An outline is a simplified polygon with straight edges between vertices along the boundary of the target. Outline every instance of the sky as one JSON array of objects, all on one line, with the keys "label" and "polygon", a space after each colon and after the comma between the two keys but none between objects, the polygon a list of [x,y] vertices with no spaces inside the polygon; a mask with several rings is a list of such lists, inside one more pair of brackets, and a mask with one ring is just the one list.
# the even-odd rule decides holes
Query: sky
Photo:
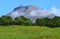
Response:
[{"label": "sky", "polygon": [[15,8],[21,5],[27,6],[28,5],[33,5],[44,9],[50,12],[60,16],[60,0],[0,0],[0,16],[5,15],[10,12]]}]

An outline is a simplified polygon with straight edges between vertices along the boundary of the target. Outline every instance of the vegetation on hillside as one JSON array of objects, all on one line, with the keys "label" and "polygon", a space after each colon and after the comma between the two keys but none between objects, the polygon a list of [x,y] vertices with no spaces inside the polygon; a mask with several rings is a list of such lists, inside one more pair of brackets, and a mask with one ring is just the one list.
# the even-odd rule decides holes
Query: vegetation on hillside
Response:
[{"label": "vegetation on hillside", "polygon": [[19,25],[28,26],[32,26],[30,25],[35,26],[41,26],[54,27],[60,27],[60,17],[56,16],[52,19],[46,18],[41,19],[39,18],[36,19],[35,23],[34,23],[29,19],[23,16],[15,18],[15,20],[11,19],[13,18],[9,16],[4,16],[0,17],[0,25],[5,25],[3,26],[8,25]]}]

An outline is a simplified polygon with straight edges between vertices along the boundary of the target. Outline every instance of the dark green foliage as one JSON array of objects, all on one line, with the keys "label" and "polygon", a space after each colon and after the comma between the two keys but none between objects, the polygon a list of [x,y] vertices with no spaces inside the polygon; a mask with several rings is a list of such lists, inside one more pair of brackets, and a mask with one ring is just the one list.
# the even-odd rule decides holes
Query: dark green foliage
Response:
[{"label": "dark green foliage", "polygon": [[37,19],[36,22],[37,25],[40,26],[44,26],[45,24],[45,20],[43,19]]},{"label": "dark green foliage", "polygon": [[46,24],[50,22],[48,21],[51,19],[47,18],[43,18],[43,19],[38,18],[37,20],[36,18],[36,23],[35,24],[39,26],[48,26],[48,24]]},{"label": "dark green foliage", "polygon": [[12,20],[13,19],[9,16],[4,16],[0,17],[0,25],[10,25],[10,23]]},{"label": "dark green foliage", "polygon": [[15,18],[15,20],[11,19],[13,18],[9,16],[4,16],[0,17],[0,25],[18,25],[29,26],[33,25],[34,26],[42,26],[53,27],[51,28],[56,27],[60,27],[60,17],[56,16],[52,19],[47,18],[39,19],[41,18],[36,19],[35,23],[34,23],[29,19],[23,16]]},{"label": "dark green foliage", "polygon": [[17,25],[17,21],[16,20],[12,20],[10,23],[10,25]]},{"label": "dark green foliage", "polygon": [[19,17],[18,16],[15,20],[17,21],[17,25],[32,25],[32,23],[30,19],[26,18],[23,16]]},{"label": "dark green foliage", "polygon": [[55,16],[57,17],[53,18],[54,21],[56,25],[56,27],[60,27],[60,17]]},{"label": "dark green foliage", "polygon": [[26,26],[32,26],[34,24],[30,21],[27,21],[23,24]]},{"label": "dark green foliage", "polygon": [[31,20],[26,18],[23,16],[15,18],[15,20],[14,20],[9,16],[4,16],[0,17],[0,25],[32,25],[32,21]]},{"label": "dark green foliage", "polygon": [[52,19],[47,18],[39,19],[36,20],[36,25],[41,26],[45,26],[54,28],[52,27],[60,27],[60,17],[57,16]]}]

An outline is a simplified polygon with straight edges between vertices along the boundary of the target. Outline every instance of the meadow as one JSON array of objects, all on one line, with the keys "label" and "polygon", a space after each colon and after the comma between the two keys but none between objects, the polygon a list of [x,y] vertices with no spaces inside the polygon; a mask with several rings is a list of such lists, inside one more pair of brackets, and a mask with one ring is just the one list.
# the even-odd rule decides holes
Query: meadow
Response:
[{"label": "meadow", "polygon": [[34,26],[0,26],[0,39],[60,39],[60,28],[52,28],[46,27]]}]

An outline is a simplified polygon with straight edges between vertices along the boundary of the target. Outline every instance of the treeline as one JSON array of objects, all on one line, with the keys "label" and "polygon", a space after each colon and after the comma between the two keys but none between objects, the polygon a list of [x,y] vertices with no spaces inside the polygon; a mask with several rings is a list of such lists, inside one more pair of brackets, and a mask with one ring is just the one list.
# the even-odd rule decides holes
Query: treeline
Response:
[{"label": "treeline", "polygon": [[12,17],[8,16],[4,16],[0,17],[0,25],[5,25],[3,26],[8,25],[24,25],[22,26],[27,25],[25,26],[29,25],[33,25],[32,24],[31,20],[24,17],[25,16],[18,17],[13,20]]},{"label": "treeline", "polygon": [[41,19],[39,18],[36,19],[35,23],[33,23],[30,19],[23,17],[25,16],[18,17],[13,20],[12,17],[8,16],[4,16],[0,17],[0,25],[6,26],[7,25],[16,25],[29,26],[41,26],[54,27],[60,27],[60,17],[56,16],[52,19],[46,18]]}]

